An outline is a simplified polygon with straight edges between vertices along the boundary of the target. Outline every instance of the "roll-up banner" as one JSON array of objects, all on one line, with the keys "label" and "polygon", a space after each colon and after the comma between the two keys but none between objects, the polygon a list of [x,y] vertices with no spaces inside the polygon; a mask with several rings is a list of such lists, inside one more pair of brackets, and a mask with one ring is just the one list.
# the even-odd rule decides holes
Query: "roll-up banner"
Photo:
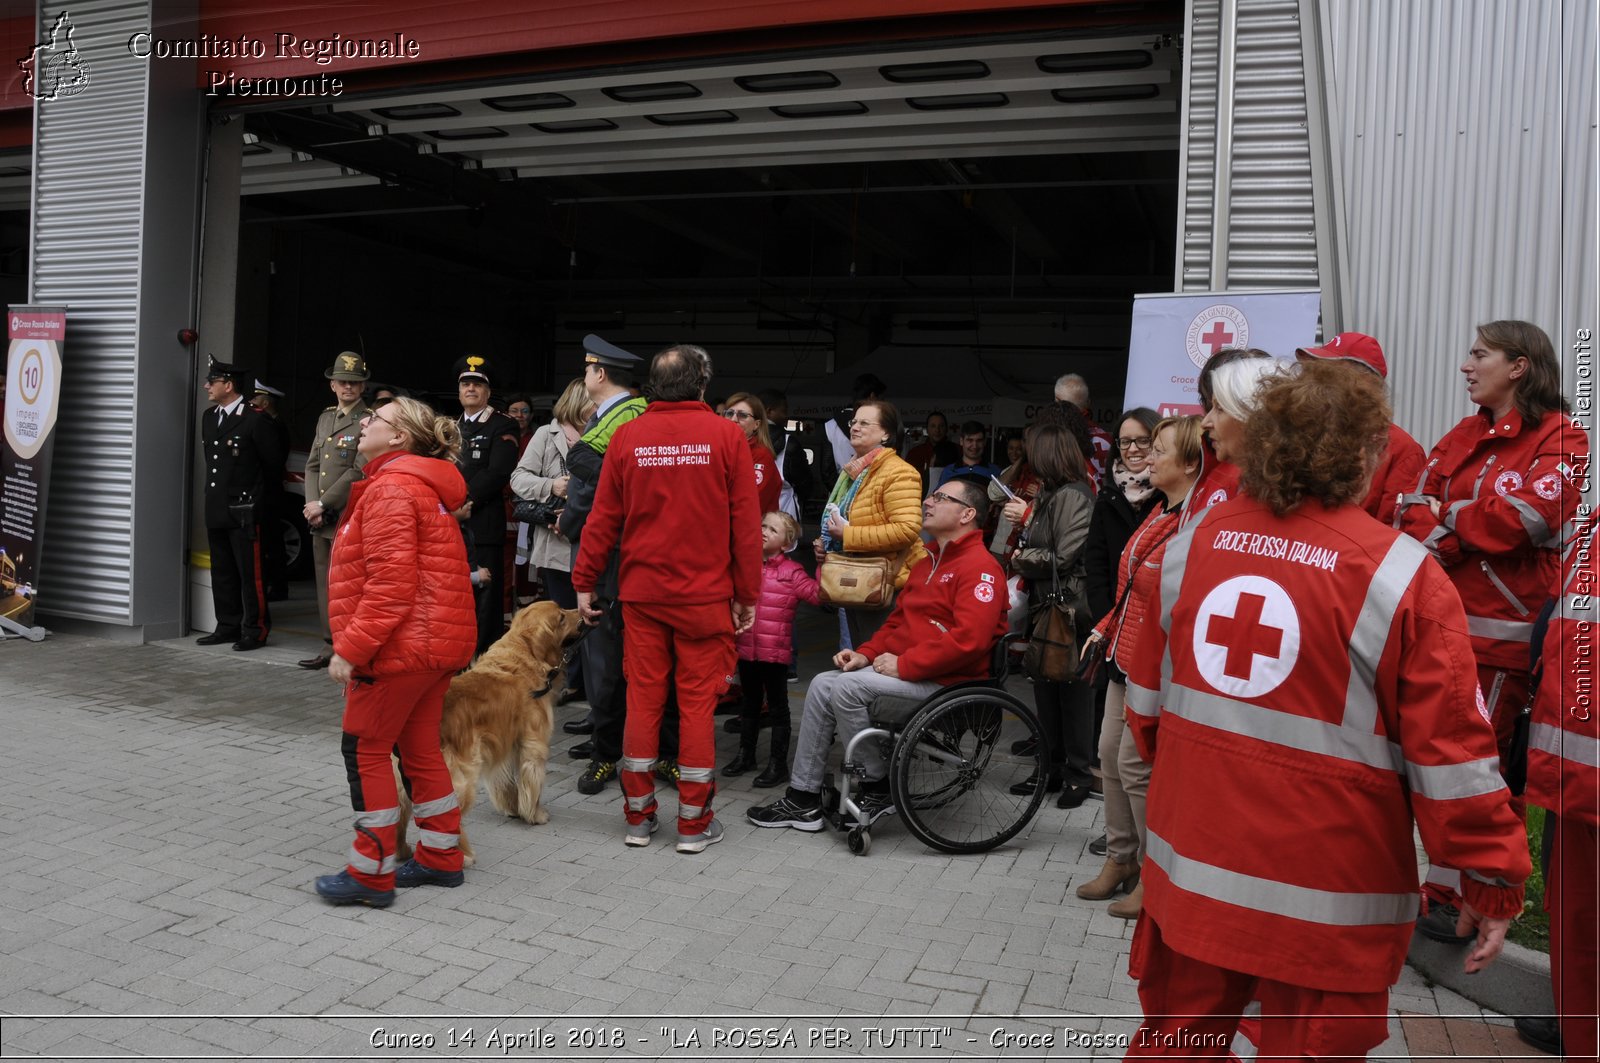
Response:
[{"label": "roll-up banner", "polygon": [[1164,417],[1202,413],[1196,382],[1202,367],[1211,356],[1224,348],[1255,347],[1280,358],[1293,359],[1296,348],[1316,345],[1321,291],[1313,289],[1240,292],[1139,294],[1135,296],[1124,407],[1149,407]]},{"label": "roll-up banner", "polygon": [[43,540],[55,424],[57,420],[62,372],[61,346],[65,332],[66,306],[11,305],[7,312],[9,347],[5,374],[3,446],[0,450],[0,616],[22,627],[31,627],[38,587],[39,555]]}]

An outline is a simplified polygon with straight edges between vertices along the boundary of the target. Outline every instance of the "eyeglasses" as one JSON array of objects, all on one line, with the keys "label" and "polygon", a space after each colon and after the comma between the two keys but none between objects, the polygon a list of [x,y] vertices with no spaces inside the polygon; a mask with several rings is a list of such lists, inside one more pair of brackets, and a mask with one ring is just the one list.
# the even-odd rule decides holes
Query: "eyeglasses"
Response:
[{"label": "eyeglasses", "polygon": [[946,494],[940,491],[931,492],[928,499],[941,502],[946,502],[960,506],[964,508],[975,508],[968,502]]},{"label": "eyeglasses", "polygon": [[1119,450],[1125,451],[1134,449],[1141,450],[1146,450],[1150,449],[1153,441],[1151,436],[1143,436],[1134,438],[1118,438],[1116,442]]},{"label": "eyeglasses", "polygon": [[878,423],[874,422],[856,419],[848,422],[848,426],[853,428],[859,427],[864,428],[879,427]]},{"label": "eyeglasses", "polygon": [[753,420],[755,416],[751,413],[743,410],[731,409],[724,410],[723,416],[728,419],[749,420]]},{"label": "eyeglasses", "polygon": [[378,422],[392,428],[396,427],[393,422],[378,415],[376,411],[368,413],[363,419],[362,417],[363,422]]}]

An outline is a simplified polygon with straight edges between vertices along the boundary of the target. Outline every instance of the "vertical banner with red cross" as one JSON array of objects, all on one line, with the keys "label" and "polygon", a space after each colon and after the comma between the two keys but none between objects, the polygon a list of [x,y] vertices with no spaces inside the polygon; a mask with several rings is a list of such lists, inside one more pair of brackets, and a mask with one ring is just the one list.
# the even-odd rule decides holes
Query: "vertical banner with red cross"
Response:
[{"label": "vertical banner with red cross", "polygon": [[1157,411],[1162,417],[1202,413],[1196,384],[1200,370],[1213,354],[1227,347],[1255,347],[1280,358],[1293,359],[1296,348],[1315,345],[1320,309],[1320,291],[1313,289],[1237,292],[1146,294],[1135,295],[1124,407],[1146,406]]},{"label": "vertical banner with red cross", "polygon": [[12,306],[7,311],[9,346],[5,374],[3,444],[0,448],[0,615],[24,627],[32,626],[53,444],[53,430],[57,420],[62,372],[61,346],[65,333],[66,307]]}]

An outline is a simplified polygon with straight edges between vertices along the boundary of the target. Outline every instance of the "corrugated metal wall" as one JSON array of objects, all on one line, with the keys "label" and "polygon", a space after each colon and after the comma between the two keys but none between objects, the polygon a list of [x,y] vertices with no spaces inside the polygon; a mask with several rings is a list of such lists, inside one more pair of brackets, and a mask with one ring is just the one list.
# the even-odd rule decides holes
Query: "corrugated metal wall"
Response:
[{"label": "corrugated metal wall", "polygon": [[1211,289],[1212,230],[1216,200],[1220,14],[1223,0],[1187,0],[1185,25],[1180,158],[1184,173],[1180,184],[1176,290],[1199,291]]},{"label": "corrugated metal wall", "polygon": [[34,303],[68,305],[64,377],[41,564],[40,605],[46,612],[126,624],[130,620],[136,360],[134,342],[138,305],[147,65],[128,55],[125,41],[152,21],[144,0],[51,0],[39,6],[39,24],[45,33],[70,5],[76,45],[88,63],[89,85],[80,95],[38,102],[36,116],[29,290]]},{"label": "corrugated metal wall", "polygon": [[1510,317],[1534,321],[1551,333],[1558,350],[1569,347],[1579,324],[1594,328],[1596,305],[1594,182],[1595,0],[1328,0],[1320,5],[1327,65],[1333,174],[1343,185],[1348,262],[1343,327],[1375,334],[1388,353],[1397,420],[1427,448],[1470,409],[1457,369],[1480,321]]},{"label": "corrugated metal wall", "polygon": [[[1181,249],[1179,287],[1183,290],[1316,286],[1318,269],[1298,0],[1190,0],[1186,37],[1184,197],[1180,207]],[[1214,208],[1219,201],[1227,203],[1220,215]]]},{"label": "corrugated metal wall", "polygon": [[[88,84],[80,94],[40,103],[35,116],[29,291],[33,302],[68,306],[62,400],[41,562],[39,609],[48,615],[100,622],[120,637],[147,639],[180,635],[183,616],[187,444],[193,429],[192,354],[178,343],[177,330],[193,323],[203,102],[193,88],[193,63],[175,60],[153,64],[130,55],[126,44],[134,33],[156,27],[176,36],[195,32],[195,0],[72,0],[73,41],[88,66]],[[47,32],[67,4],[50,0],[39,8],[39,24]]]}]

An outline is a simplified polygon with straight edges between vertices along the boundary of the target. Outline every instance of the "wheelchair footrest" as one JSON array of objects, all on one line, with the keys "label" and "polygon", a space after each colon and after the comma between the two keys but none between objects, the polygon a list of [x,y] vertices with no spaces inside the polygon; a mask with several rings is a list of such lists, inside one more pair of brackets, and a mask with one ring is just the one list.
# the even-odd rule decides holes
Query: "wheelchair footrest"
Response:
[{"label": "wheelchair footrest", "polygon": [[849,827],[840,808],[840,792],[833,782],[833,778],[831,774],[826,778],[820,793],[821,810],[824,821],[835,831],[847,831]]}]

